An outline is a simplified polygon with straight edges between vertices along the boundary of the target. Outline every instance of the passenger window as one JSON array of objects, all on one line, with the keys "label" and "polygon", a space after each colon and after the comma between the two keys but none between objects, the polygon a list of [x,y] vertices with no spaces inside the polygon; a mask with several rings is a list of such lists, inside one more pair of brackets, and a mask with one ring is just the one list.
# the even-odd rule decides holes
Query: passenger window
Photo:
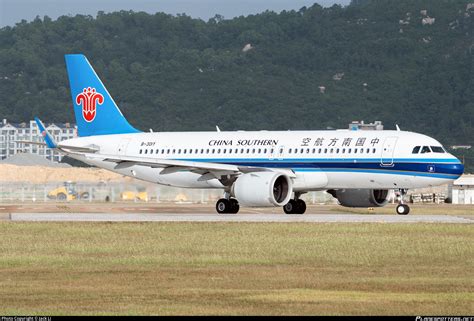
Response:
[{"label": "passenger window", "polygon": [[280,154],[284,153],[283,152],[283,148],[280,149]]},{"label": "passenger window", "polygon": [[339,153],[339,148],[337,148],[336,151],[336,153]]},{"label": "passenger window", "polygon": [[351,153],[351,149],[349,147],[348,151],[349,155]]},{"label": "passenger window", "polygon": [[429,147],[427,146],[423,146],[421,152],[422,153],[430,153],[431,151]]},{"label": "passenger window", "polygon": [[327,147],[325,150],[324,148],[324,152],[326,155],[328,151]]},{"label": "passenger window", "polygon": [[309,155],[310,150],[308,147],[306,150],[307,155],[308,153]]},{"label": "passenger window", "polygon": [[344,149],[342,149],[342,153],[345,154],[346,150]]},{"label": "passenger window", "polygon": [[142,149],[140,149],[139,154],[142,154]]},{"label": "passenger window", "polygon": [[331,148],[330,151],[331,155],[332,154],[334,150]]},{"label": "passenger window", "polygon": [[259,147],[258,152],[260,155],[261,153],[261,149]]},{"label": "passenger window", "polygon": [[164,154],[165,153],[163,148],[161,151],[161,154]]},{"label": "passenger window", "polygon": [[232,153],[232,149],[230,147],[229,152],[230,155]]},{"label": "passenger window", "polygon": [[418,154],[421,147],[422,146],[417,146],[413,148],[412,153],[413,154]]},{"label": "passenger window", "polygon": [[153,154],[153,149],[151,149],[150,152],[150,154]]},{"label": "passenger window", "polygon": [[376,153],[376,149],[374,147],[373,152],[374,153]]},{"label": "passenger window", "polygon": [[320,147],[318,150],[318,154],[321,154],[322,149]]},{"label": "passenger window", "polygon": [[221,151],[221,149],[218,149],[217,152],[219,155]]}]

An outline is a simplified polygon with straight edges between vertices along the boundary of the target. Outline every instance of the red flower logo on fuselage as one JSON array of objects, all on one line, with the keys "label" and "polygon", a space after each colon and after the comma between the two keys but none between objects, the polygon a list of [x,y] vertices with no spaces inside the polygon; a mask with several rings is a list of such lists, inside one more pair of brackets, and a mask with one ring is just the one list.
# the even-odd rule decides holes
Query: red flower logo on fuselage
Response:
[{"label": "red flower logo on fuselage", "polygon": [[82,93],[78,94],[76,97],[76,105],[82,105],[82,113],[83,117],[86,122],[91,122],[95,119],[96,115],[96,106],[97,102],[100,106],[104,102],[104,98],[102,94],[98,93],[95,88],[87,87],[89,88],[84,88]]}]

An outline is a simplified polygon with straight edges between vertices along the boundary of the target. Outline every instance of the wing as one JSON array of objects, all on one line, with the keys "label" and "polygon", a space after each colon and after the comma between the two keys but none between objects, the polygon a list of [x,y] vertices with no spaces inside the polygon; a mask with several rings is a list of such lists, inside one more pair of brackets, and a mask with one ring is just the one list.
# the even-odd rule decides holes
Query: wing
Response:
[{"label": "wing", "polygon": [[223,175],[237,175],[243,173],[266,171],[275,171],[284,172],[291,177],[295,177],[294,173],[291,169],[275,168],[277,169],[263,167],[247,166],[236,165],[211,162],[205,162],[181,160],[160,159],[156,159],[141,157],[114,155],[109,155],[93,153],[94,154],[84,154],[86,158],[116,163],[115,169],[122,169],[136,165],[145,166],[153,168],[163,168],[162,174],[167,174],[182,170],[186,170],[203,174],[210,173],[209,179],[222,176]]}]

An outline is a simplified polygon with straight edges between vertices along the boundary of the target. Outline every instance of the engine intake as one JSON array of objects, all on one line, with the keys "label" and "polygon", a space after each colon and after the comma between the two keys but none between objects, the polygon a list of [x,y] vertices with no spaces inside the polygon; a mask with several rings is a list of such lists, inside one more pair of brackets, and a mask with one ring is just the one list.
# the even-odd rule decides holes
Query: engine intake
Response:
[{"label": "engine intake", "polygon": [[361,189],[342,189],[338,190],[328,190],[327,192],[337,199],[342,206],[349,207],[380,207],[385,206],[388,201],[389,191],[387,190]]},{"label": "engine intake", "polygon": [[292,193],[292,182],[290,178],[282,173],[274,172],[255,172],[253,173],[249,173],[239,176],[233,185],[231,193],[239,202],[243,206],[265,207],[274,206],[283,206],[290,200]]}]

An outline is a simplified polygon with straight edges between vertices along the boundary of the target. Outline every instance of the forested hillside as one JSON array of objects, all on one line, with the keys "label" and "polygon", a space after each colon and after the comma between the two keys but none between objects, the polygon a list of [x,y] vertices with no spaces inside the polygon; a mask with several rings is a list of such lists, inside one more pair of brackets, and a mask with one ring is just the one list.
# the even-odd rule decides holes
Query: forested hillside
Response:
[{"label": "forested hillside", "polygon": [[398,124],[403,130],[413,130],[433,136],[446,144],[472,144],[474,140],[474,4],[459,0],[359,0],[346,7],[336,6],[323,8],[317,4],[297,11],[269,12],[226,20],[218,16],[206,22],[183,15],[152,14],[125,11],[107,14],[99,12],[97,16],[63,16],[54,21],[46,17],[0,29],[0,117],[15,121],[30,120],[35,114],[47,121],[73,121],[73,115],[63,55],[67,53],[85,53],[131,123],[142,130],[214,130],[216,124],[223,130],[345,128],[351,120],[382,120],[387,130]]}]

